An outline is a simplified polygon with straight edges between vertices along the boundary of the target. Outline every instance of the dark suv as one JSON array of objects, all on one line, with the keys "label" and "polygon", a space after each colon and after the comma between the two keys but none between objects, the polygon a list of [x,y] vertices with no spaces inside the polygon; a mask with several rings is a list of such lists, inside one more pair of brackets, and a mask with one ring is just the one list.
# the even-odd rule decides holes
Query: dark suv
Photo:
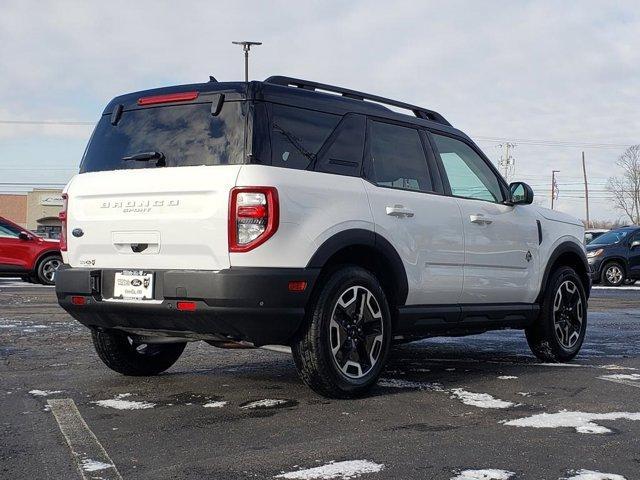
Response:
[{"label": "dark suv", "polygon": [[607,232],[595,239],[586,246],[588,261],[593,282],[600,282],[605,285],[612,286],[620,286],[627,280],[631,281],[640,279],[640,226],[630,226]]}]

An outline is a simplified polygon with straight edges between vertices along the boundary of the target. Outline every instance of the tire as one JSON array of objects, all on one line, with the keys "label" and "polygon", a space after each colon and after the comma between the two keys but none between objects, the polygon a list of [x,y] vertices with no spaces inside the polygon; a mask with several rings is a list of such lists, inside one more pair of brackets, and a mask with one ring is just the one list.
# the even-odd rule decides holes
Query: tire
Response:
[{"label": "tire", "polygon": [[583,343],[587,325],[587,303],[584,287],[580,278],[571,267],[560,267],[551,274],[544,295],[539,316],[535,324],[525,330],[527,341],[532,351],[538,359],[544,362],[566,362],[574,358],[578,353]]},{"label": "tire", "polygon": [[625,279],[625,271],[623,266],[619,262],[613,261],[605,264],[602,269],[601,278],[601,284],[608,286],[619,286],[623,284]]},{"label": "tire", "polygon": [[123,375],[130,376],[153,376],[161,373],[168,369],[178,360],[185,348],[186,343],[142,344],[136,344],[131,337],[121,333],[94,331],[92,335],[94,347],[99,357],[107,367]]},{"label": "tire", "polygon": [[332,398],[350,398],[363,395],[375,384],[386,362],[392,337],[390,312],[385,293],[375,276],[365,269],[355,266],[345,266],[323,277],[309,304],[304,330],[292,344],[293,357],[301,379],[318,394]]},{"label": "tire", "polygon": [[62,256],[55,254],[53,255],[48,255],[39,261],[36,273],[37,283],[40,283],[44,285],[55,285],[55,274],[57,270],[62,263]]},{"label": "tire", "polygon": [[623,283],[625,285],[626,285],[630,286],[635,284],[637,280],[635,279],[625,279]]}]

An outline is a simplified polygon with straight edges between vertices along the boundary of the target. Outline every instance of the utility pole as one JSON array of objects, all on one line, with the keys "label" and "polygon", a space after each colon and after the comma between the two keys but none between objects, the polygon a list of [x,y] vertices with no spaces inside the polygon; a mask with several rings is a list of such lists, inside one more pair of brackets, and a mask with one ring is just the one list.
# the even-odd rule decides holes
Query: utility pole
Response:
[{"label": "utility pole", "polygon": [[582,150],[582,164],[584,179],[585,198],[586,214],[586,227],[590,229],[589,201],[587,177],[585,159],[585,154]]},{"label": "utility pole", "polygon": [[551,194],[551,207],[552,211],[554,208],[554,200],[556,197],[558,189],[557,188],[557,184],[555,178],[555,174],[561,172],[558,170],[552,170]]},{"label": "utility pole", "polygon": [[500,144],[499,147],[505,149],[505,154],[501,157],[500,161],[500,165],[503,169],[503,174],[505,179],[509,180],[509,176],[510,178],[514,172],[515,168],[515,158],[510,154],[510,150],[516,147],[516,145],[507,141],[505,144]]},{"label": "utility pole", "polygon": [[255,46],[262,45],[262,42],[240,41],[233,41],[232,44],[239,45],[243,47],[244,55],[245,77],[245,82],[248,82],[248,65],[249,53],[251,46]]}]

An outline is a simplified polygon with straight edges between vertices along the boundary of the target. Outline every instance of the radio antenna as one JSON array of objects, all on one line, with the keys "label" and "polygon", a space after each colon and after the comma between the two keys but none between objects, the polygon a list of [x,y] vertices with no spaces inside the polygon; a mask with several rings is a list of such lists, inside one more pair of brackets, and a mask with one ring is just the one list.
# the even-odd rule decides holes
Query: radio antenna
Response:
[{"label": "radio antenna", "polygon": [[248,82],[248,70],[249,52],[252,46],[257,46],[262,45],[262,42],[240,41],[232,41],[233,44],[242,46],[244,53],[245,78],[245,82]]}]

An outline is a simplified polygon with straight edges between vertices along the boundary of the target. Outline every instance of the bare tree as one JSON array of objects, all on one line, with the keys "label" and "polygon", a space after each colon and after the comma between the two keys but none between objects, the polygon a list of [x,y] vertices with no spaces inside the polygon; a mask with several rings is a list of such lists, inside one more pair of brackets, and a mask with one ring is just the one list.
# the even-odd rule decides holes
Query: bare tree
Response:
[{"label": "bare tree", "polygon": [[618,167],[622,170],[621,176],[609,177],[606,187],[610,194],[615,208],[621,210],[629,219],[633,224],[640,225],[640,145],[635,145],[628,148],[618,159],[616,163]]}]

